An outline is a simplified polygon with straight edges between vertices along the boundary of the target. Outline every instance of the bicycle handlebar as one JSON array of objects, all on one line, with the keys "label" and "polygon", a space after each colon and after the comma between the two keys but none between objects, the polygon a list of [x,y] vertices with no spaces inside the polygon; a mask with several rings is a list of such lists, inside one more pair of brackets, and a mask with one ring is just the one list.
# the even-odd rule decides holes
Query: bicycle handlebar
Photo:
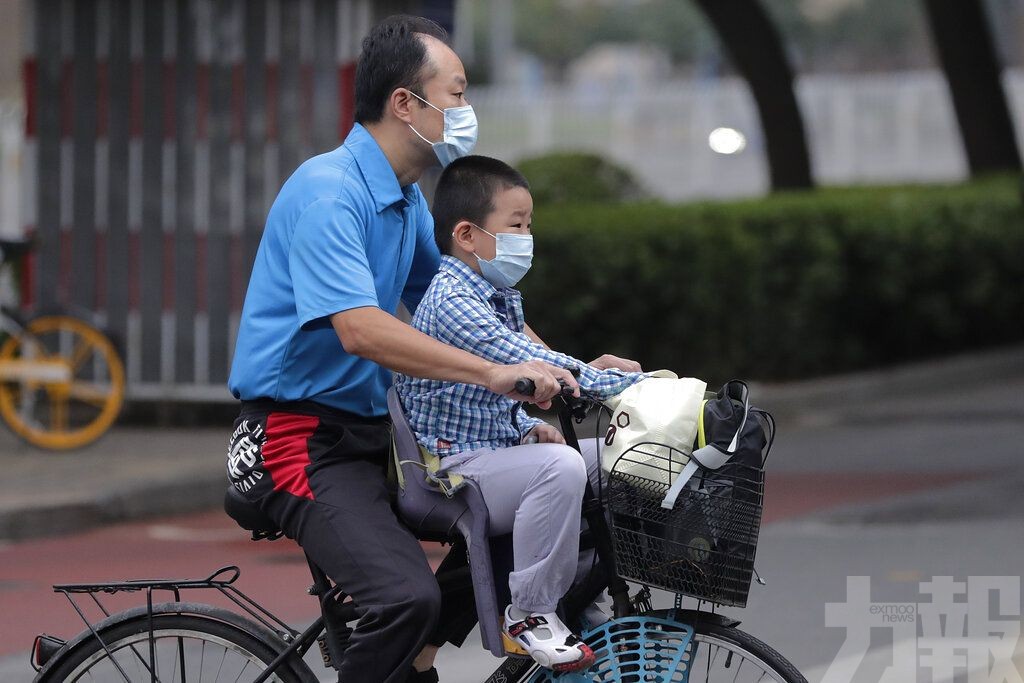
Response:
[{"label": "bicycle handlebar", "polygon": [[[527,396],[533,396],[536,392],[536,385],[533,379],[527,378],[521,378],[516,381],[514,388],[515,392]],[[570,397],[572,394],[572,390],[568,388],[563,380],[559,380],[562,390],[561,395],[564,397]],[[575,378],[579,378],[581,371],[577,366],[572,366],[567,369]]]},{"label": "bicycle handlebar", "polygon": [[514,388],[515,392],[527,396],[532,396],[535,394],[536,388],[535,382],[531,379],[527,378],[521,378],[516,381]]}]

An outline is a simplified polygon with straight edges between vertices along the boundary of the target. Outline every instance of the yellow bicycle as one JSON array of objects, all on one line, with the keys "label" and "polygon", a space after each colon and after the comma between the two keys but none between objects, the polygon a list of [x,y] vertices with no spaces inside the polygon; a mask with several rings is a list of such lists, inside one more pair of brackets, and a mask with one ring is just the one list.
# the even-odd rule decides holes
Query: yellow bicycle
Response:
[{"label": "yellow bicycle", "polygon": [[[125,393],[125,374],[122,360],[112,341],[94,326],[76,317],[61,314],[41,316],[23,323],[17,311],[0,305],[0,330],[4,334],[0,346],[0,416],[18,436],[33,445],[50,450],[67,450],[81,447],[93,442],[108,430],[119,414]],[[28,242],[0,242],[0,265],[5,265],[31,247]]]}]

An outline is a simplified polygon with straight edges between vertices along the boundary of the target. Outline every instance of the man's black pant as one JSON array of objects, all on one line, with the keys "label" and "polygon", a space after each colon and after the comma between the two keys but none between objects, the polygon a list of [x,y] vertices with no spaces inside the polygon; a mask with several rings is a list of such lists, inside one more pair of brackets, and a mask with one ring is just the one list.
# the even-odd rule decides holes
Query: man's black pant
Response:
[{"label": "man's black pant", "polygon": [[392,509],[386,478],[386,465],[390,450],[390,425],[386,418],[363,418],[312,403],[286,404],[258,401],[244,403],[230,442],[227,468],[231,483],[277,523],[288,538],[295,539],[312,560],[358,604],[360,618],[347,647],[339,679],[348,682],[387,683],[405,681],[413,660],[436,627],[442,596],[418,540],[398,521]]}]

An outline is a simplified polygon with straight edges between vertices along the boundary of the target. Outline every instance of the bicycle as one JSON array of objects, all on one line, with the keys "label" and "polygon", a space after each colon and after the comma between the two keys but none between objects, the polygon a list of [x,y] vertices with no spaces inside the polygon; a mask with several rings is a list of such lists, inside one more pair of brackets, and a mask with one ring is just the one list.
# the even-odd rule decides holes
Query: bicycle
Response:
[{"label": "bicycle", "polygon": [[[95,441],[112,426],[122,407],[125,390],[125,376],[123,362],[113,342],[99,329],[79,318],[63,314],[46,315],[25,321],[19,311],[0,304],[0,331],[4,336],[0,349],[0,416],[17,436],[35,446],[51,450],[66,450],[79,448]],[[7,266],[31,249],[30,241],[0,241],[0,267]]]},{"label": "bicycle", "polygon": [[[598,657],[588,672],[562,675],[538,667],[531,658],[505,653],[499,633],[497,585],[479,492],[468,480],[457,492],[443,492],[432,483],[394,389],[388,395],[399,464],[406,480],[398,503],[404,519],[423,539],[453,541],[467,548],[470,565],[437,574],[442,588],[472,584],[483,646],[496,655],[506,657],[484,683],[582,683],[587,681],[662,682],[774,681],[778,683],[807,683],[797,669],[774,649],[737,628],[740,622],[712,611],[683,609],[679,591],[672,607],[653,609],[650,586],[642,583],[634,595],[616,569],[616,552],[633,546],[622,545],[619,531],[637,532],[613,514],[609,527],[602,500],[588,484],[583,510],[589,529],[580,547],[594,547],[598,559],[585,578],[566,594],[560,607],[571,625],[607,587],[615,616],[581,632]],[[302,657],[317,643],[325,666],[338,668],[357,613],[355,604],[307,557],[313,583],[308,592],[319,601],[321,615],[303,631],[290,627],[232,585],[239,575],[238,567],[223,567],[204,579],[180,581],[156,580],[54,585],[54,591],[64,594],[86,624],[86,629],[68,642],[44,634],[35,638],[31,660],[38,673],[36,683],[88,680],[163,681],[317,681]],[[257,540],[280,538],[281,532],[230,486],[225,501],[226,511]],[[589,401],[562,396],[559,417],[567,443],[579,449],[574,424],[585,419]],[[126,591],[145,592],[145,605],[110,615],[96,595]],[[244,613],[180,599],[182,591],[212,588],[228,598]],[[108,617],[91,625],[74,596],[86,593]],[[153,604],[154,591],[171,591],[174,601]],[[671,576],[665,574],[651,585],[671,583]],[[687,592],[701,596],[700,586]],[[720,585],[703,587],[721,592]]]}]

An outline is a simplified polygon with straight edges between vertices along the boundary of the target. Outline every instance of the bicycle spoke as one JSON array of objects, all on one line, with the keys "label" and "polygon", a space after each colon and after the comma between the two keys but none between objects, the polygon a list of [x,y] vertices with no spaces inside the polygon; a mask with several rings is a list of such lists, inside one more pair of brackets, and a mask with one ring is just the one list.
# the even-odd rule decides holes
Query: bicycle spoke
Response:
[{"label": "bicycle spoke", "polygon": [[182,683],[187,683],[186,676],[186,671],[184,651],[184,639],[180,637],[176,640],[178,640],[178,655],[179,661],[181,665],[182,674],[181,679]]},{"label": "bicycle spoke", "polygon": [[62,398],[57,398],[52,401],[51,416],[52,431],[57,432],[66,432],[68,429],[68,401]]},{"label": "bicycle spoke", "polygon": [[250,663],[247,659],[242,669],[239,673],[234,682],[235,683],[239,683],[243,673],[245,672],[248,667]]},{"label": "bicycle spoke", "polygon": [[105,406],[110,397],[110,391],[96,388],[97,386],[104,387],[108,385],[99,385],[80,382],[75,382],[70,385],[68,395],[72,398],[101,408]]},{"label": "bicycle spoke", "polygon": [[71,368],[72,374],[76,372],[88,358],[94,354],[94,347],[89,341],[82,339],[76,346],[70,357],[69,363]]},{"label": "bicycle spoke", "polygon": [[220,673],[222,669],[227,656],[227,650],[225,649],[222,656],[222,659],[219,666],[218,665],[217,674],[215,680],[220,681]]}]

